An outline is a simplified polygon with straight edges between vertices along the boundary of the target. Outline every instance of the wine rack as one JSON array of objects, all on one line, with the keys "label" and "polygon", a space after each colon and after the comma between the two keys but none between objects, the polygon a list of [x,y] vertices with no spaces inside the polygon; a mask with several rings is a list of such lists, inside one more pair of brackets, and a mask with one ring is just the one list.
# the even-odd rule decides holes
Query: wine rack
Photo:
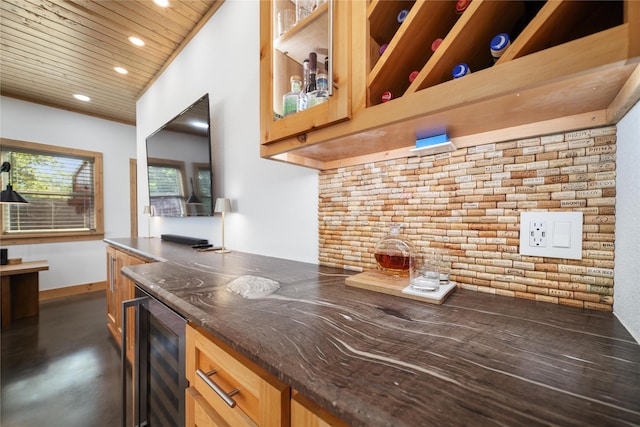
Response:
[{"label": "wine rack", "polygon": [[[462,148],[508,137],[514,128],[522,127],[526,135],[567,131],[598,125],[615,124],[640,98],[640,2],[634,0],[612,1],[548,0],[471,0],[463,13],[457,13],[455,0],[375,0],[363,1],[335,0],[336,8],[348,10],[348,19],[338,11],[335,16],[342,26],[334,34],[334,54],[343,54],[334,84],[349,98],[339,116],[330,117],[330,107],[322,119],[318,119],[319,110],[285,118],[262,133],[261,156],[323,170],[385,159],[412,156],[408,150],[417,138],[445,132]],[[499,33],[507,33],[512,43],[496,62],[489,48],[491,39]],[[452,69],[462,61],[470,66],[472,74],[456,79],[452,79]],[[382,94],[388,91],[394,95],[390,101],[382,102]],[[263,118],[272,112],[270,106],[261,109]],[[265,71],[261,73],[263,82],[274,77]],[[397,19],[399,12],[408,11],[401,24]],[[434,39],[442,39],[437,49],[431,50]]]},{"label": "wine rack", "polygon": [[[371,2],[368,12],[370,29],[371,59],[372,66],[368,76],[369,106],[379,104],[382,92],[391,91],[395,98],[452,80],[451,70],[460,62],[469,64],[472,74],[495,65],[489,49],[490,40],[498,33],[508,33],[512,44],[498,61],[496,65],[622,24],[623,20],[623,1],[507,1],[473,0],[462,15],[457,15],[454,1],[420,1],[401,4],[382,0]],[[410,5],[409,14],[403,23],[394,27],[389,25],[389,21],[394,21],[396,10]],[[431,45],[436,38],[442,38],[442,42],[432,54]],[[386,50],[380,56],[375,49],[383,43],[388,43]],[[414,71],[420,71],[413,82],[409,82],[408,75]]]}]

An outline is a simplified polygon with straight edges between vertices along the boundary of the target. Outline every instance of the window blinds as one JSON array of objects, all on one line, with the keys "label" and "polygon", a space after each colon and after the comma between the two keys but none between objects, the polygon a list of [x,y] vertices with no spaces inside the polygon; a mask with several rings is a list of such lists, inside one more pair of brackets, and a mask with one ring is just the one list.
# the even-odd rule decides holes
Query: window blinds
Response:
[{"label": "window blinds", "polygon": [[96,225],[95,210],[95,192],[94,159],[24,150],[2,151],[2,160],[11,162],[11,179],[13,186],[29,203],[25,205],[7,205],[3,211],[3,225],[6,233],[20,233],[91,230],[95,230]]}]

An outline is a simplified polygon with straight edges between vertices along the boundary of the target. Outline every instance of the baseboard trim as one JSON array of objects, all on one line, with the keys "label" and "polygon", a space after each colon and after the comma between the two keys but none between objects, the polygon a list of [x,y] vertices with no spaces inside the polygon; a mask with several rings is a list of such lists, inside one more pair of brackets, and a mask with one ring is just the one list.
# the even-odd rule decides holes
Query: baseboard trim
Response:
[{"label": "baseboard trim", "polygon": [[73,286],[40,291],[39,294],[39,301],[44,301],[52,299],[81,294],[106,290],[106,281],[101,282],[91,283]]}]

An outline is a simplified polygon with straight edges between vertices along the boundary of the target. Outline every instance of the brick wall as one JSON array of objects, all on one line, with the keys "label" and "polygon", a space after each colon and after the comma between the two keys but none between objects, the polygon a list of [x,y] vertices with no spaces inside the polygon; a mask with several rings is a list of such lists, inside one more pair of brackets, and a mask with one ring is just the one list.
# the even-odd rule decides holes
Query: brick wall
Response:
[{"label": "brick wall", "polygon": [[[325,171],[320,174],[319,215],[319,260],[321,264],[359,270],[375,269],[373,246],[388,232],[390,224],[401,224],[401,233],[419,247],[441,248],[451,261],[451,277],[461,287],[475,291],[601,310],[611,311],[613,303],[614,266],[616,127],[606,127],[477,146],[443,154],[399,159]],[[519,255],[519,214],[524,211],[582,211],[584,216],[583,233],[583,260],[573,260]]]}]

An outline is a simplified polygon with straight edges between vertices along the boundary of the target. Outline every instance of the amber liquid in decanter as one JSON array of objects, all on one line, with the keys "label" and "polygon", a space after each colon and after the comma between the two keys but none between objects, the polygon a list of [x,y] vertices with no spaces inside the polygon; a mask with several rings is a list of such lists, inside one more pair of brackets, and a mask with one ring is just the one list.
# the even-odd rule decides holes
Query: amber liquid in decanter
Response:
[{"label": "amber liquid in decanter", "polygon": [[408,277],[409,266],[410,260],[410,256],[402,255],[392,255],[380,253],[374,255],[379,268],[378,269],[383,272],[392,275],[397,275],[405,277]]},{"label": "amber liquid in decanter", "polygon": [[405,277],[409,277],[410,261],[411,252],[414,248],[413,244],[407,239],[400,235],[400,226],[392,226],[390,234],[382,238],[376,245],[374,249],[374,255],[377,265],[377,269],[382,273],[390,276]]}]

